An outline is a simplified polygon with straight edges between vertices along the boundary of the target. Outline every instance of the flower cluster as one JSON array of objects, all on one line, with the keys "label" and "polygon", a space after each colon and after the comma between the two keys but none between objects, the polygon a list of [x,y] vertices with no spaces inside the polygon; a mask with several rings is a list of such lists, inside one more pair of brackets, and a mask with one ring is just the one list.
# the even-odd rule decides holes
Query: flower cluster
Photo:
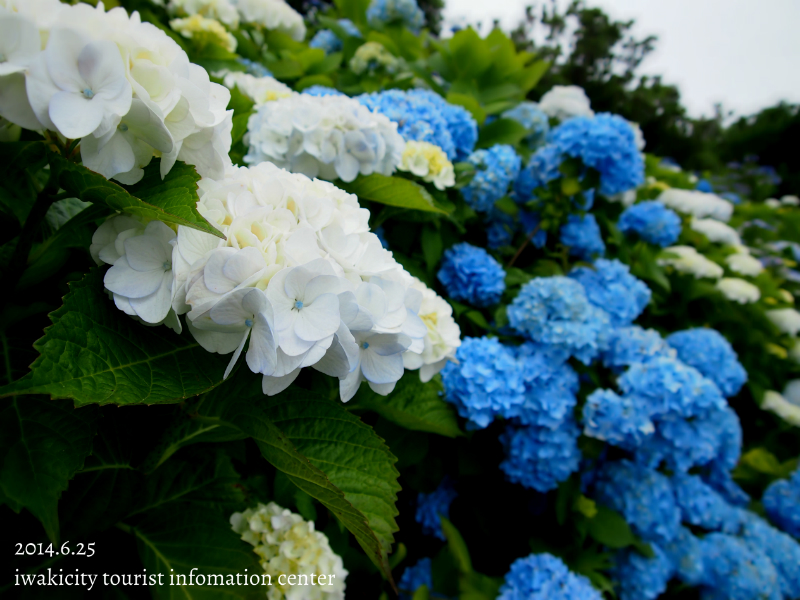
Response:
[{"label": "flower cluster", "polygon": [[434,184],[437,189],[442,190],[455,185],[455,174],[453,165],[442,149],[428,142],[408,141],[405,146],[398,169],[410,172],[426,181]]},{"label": "flower cluster", "polygon": [[239,24],[239,14],[234,4],[229,0],[169,0],[166,7],[168,11],[171,15],[187,16],[199,15],[206,18],[218,21],[233,29],[237,28]]},{"label": "flower cluster", "polygon": [[741,246],[741,240],[738,233],[732,228],[726,224],[718,220],[710,218],[702,218],[692,217],[690,223],[690,227],[695,231],[704,235],[709,241],[734,246]]},{"label": "flower cluster", "polygon": [[431,592],[433,588],[432,569],[431,558],[422,558],[413,565],[405,569],[398,583],[398,587],[401,593],[400,597],[406,600],[410,599],[417,590],[424,585]]},{"label": "flower cluster", "polygon": [[305,575],[304,579],[312,581],[311,574],[325,576],[326,585],[306,585],[302,587],[304,600],[345,600],[345,582],[348,572],[343,566],[342,559],[331,550],[328,539],[323,533],[316,531],[313,521],[306,521],[299,515],[270,502],[267,506],[259,503],[255,509],[248,509],[241,513],[234,513],[230,518],[231,527],[245,541],[253,546],[265,574],[270,576],[271,585],[267,589],[268,600],[287,600],[297,597],[292,586],[287,583],[287,576],[280,579],[280,575]]},{"label": "flower cluster", "polygon": [[261,106],[249,119],[245,142],[250,146],[244,161],[252,165],[268,161],[293,172],[331,180],[339,178],[347,182],[352,181],[359,174],[368,175],[373,173],[392,174],[400,162],[404,146],[403,140],[397,132],[396,125],[382,115],[370,111],[355,100],[342,96],[319,97],[302,94],[276,100]]},{"label": "flower cluster", "polygon": [[355,73],[361,75],[365,73],[374,74],[380,71],[385,71],[390,74],[395,72],[402,63],[380,43],[376,41],[369,41],[360,45],[349,62],[350,69]]},{"label": "flower cluster", "polygon": [[697,279],[706,278],[719,279],[724,273],[723,269],[718,265],[701,254],[692,246],[678,245],[680,246],[671,246],[664,249],[664,254],[657,261],[659,265],[672,267],[679,272],[688,274],[693,276]]},{"label": "flower cluster", "polygon": [[275,30],[285,33],[298,42],[306,38],[306,27],[302,16],[283,0],[234,0],[242,21],[271,30]]},{"label": "flower cluster", "polygon": [[550,554],[533,554],[515,561],[506,575],[497,600],[601,600],[601,595],[586,577],[572,573],[560,559]]},{"label": "flower cluster", "polygon": [[268,102],[284,98],[288,98],[296,94],[291,88],[270,76],[255,76],[251,74],[239,71],[233,71],[225,74],[223,82],[225,86],[232,90],[235,86],[242,93],[250,98],[257,108]]},{"label": "flower cluster", "polygon": [[[343,42],[336,33],[328,29],[322,29],[317,32],[309,42],[309,47],[322,49],[328,54],[339,51],[343,48]],[[338,24],[349,37],[361,38],[362,34],[352,21],[348,19],[339,19]]]},{"label": "flower cluster", "polygon": [[372,0],[367,10],[367,19],[371,26],[379,28],[384,24],[397,22],[413,32],[418,33],[425,21],[425,15],[418,6],[416,0]]},{"label": "flower cluster", "polygon": [[387,91],[361,95],[355,98],[372,110],[383,114],[398,124],[398,131],[406,141],[427,141],[443,149],[450,160],[463,159],[471,154],[477,140],[477,123],[469,112],[461,106],[449,104],[440,96],[428,90],[387,90]]},{"label": "flower cluster", "polygon": [[550,182],[561,176],[559,169],[563,160],[562,154],[559,148],[553,145],[547,145],[538,149],[530,158],[525,168],[521,170],[514,186],[515,198],[520,202],[527,202],[534,194],[534,190],[545,187]]},{"label": "flower cluster", "polygon": [[662,203],[655,201],[645,201],[633,205],[625,209],[618,220],[617,226],[621,232],[626,233],[632,232],[638,235],[644,241],[663,247],[670,246],[676,242],[681,232],[681,219],[675,212],[665,207]]},{"label": "flower cluster", "polygon": [[489,254],[484,249],[462,242],[445,251],[441,268],[436,276],[445,288],[449,296],[458,301],[464,301],[476,306],[490,306],[498,303],[505,289],[505,272],[500,264]]},{"label": "flower cluster", "polygon": [[451,504],[458,494],[450,482],[446,480],[441,483],[437,489],[428,494],[420,493],[417,499],[417,510],[415,516],[416,521],[421,525],[423,532],[428,535],[432,535],[444,541],[446,539],[442,528],[440,516],[449,519],[449,510]]},{"label": "flower cluster", "polygon": [[514,120],[518,122],[530,132],[524,139],[528,147],[533,149],[545,143],[549,129],[548,115],[536,103],[528,101],[524,101],[511,109],[507,110],[501,114],[501,117]]},{"label": "flower cluster", "polygon": [[675,357],[676,353],[661,336],[658,332],[652,329],[645,330],[637,326],[616,328],[610,335],[607,348],[602,357],[603,362],[606,366],[616,370],[638,363],[645,363],[654,358],[663,356],[670,357]]},{"label": "flower cluster", "polygon": [[570,255],[575,256],[582,260],[591,260],[599,256],[604,256],[606,250],[599,227],[593,214],[586,214],[582,216],[575,214],[570,214],[566,222],[560,229],[560,242],[568,247]]},{"label": "flower cluster", "polygon": [[223,25],[217,20],[206,18],[198,14],[195,14],[190,17],[174,19],[170,21],[170,27],[184,37],[191,39],[197,35],[204,36],[212,40],[218,45],[230,52],[235,52],[237,45],[237,41],[235,37],[227,31]]},{"label": "flower cluster", "polygon": [[616,260],[599,259],[593,263],[593,267],[577,267],[570,272],[569,277],[578,281],[582,284],[589,302],[606,311],[614,327],[624,327],[630,325],[645,309],[651,299],[651,291],[642,281],[631,275],[628,266]]},{"label": "flower cluster", "polygon": [[558,120],[563,121],[575,117],[593,117],[594,113],[590,106],[590,101],[584,90],[577,86],[555,86],[544,95],[539,102],[539,108],[547,115]]},{"label": "flower cluster", "polygon": [[709,217],[719,221],[728,222],[732,215],[733,207],[731,203],[712,194],[698,191],[671,188],[663,191],[657,200],[664,205],[677,211],[699,218]]},{"label": "flower cluster", "polygon": [[747,380],[747,374],[738,360],[738,356],[728,341],[717,330],[706,328],[700,328],[676,332],[666,338],[667,343],[676,350],[678,359],[697,370],[716,384],[725,397],[735,396]]},{"label": "flower cluster", "polygon": [[476,211],[487,212],[492,209],[496,201],[505,196],[510,184],[517,179],[521,166],[521,160],[512,147],[507,145],[496,145],[486,150],[477,150],[468,157],[466,161],[475,166],[476,172],[470,183],[461,190],[466,202]]},{"label": "flower cluster", "polygon": [[766,490],[762,498],[762,502],[769,518],[776,526],[797,538],[800,538],[800,513],[797,508],[800,504],[800,468],[797,468],[788,480],[776,480]]},{"label": "flower cluster", "polygon": [[232,111],[225,111],[230,95],[224,87],[211,83],[205,70],[189,63],[187,55],[169,36],[151,24],[142,22],[137,12],[129,15],[120,7],[105,13],[102,3],[95,8],[82,4],[71,6],[53,0],[24,13],[2,12],[0,23],[4,31],[15,30],[14,40],[4,35],[3,48],[3,92],[0,96],[0,116],[26,129],[54,131],[68,139],[81,139],[80,149],[83,165],[107,177],[128,184],[136,183],[154,156],[161,156],[161,177],[170,171],[176,159],[195,165],[202,175],[221,177],[230,161],[228,154],[231,141]]}]

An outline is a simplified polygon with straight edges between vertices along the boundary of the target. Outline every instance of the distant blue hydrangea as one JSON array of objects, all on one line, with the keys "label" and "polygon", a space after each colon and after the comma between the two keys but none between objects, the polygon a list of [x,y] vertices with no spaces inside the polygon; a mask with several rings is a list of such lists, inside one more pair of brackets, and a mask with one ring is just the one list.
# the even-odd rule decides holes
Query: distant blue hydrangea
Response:
[{"label": "distant blue hydrangea", "polygon": [[588,396],[583,407],[583,413],[584,434],[588,436],[628,450],[632,450],[640,446],[646,438],[652,435],[655,429],[646,403],[636,396],[620,396],[611,390],[597,389]]},{"label": "distant blue hydrangea", "polygon": [[467,204],[475,210],[481,212],[487,212],[492,209],[496,201],[506,195],[509,186],[516,178],[521,167],[521,159],[510,145],[495,145],[488,149],[475,150],[466,160],[476,167],[476,172],[470,183],[461,190]]},{"label": "distant blue hydrangea", "polygon": [[713,188],[711,184],[708,180],[704,179],[699,179],[695,186],[695,190],[707,193],[713,193]]},{"label": "distant blue hydrangea", "polygon": [[631,324],[644,310],[651,298],[650,288],[643,282],[630,274],[629,267],[617,260],[598,259],[594,263],[594,268],[584,267],[575,268],[570,272],[569,277],[578,281],[583,285],[589,302],[606,311],[614,327],[625,327]]},{"label": "distant blue hydrangea", "polygon": [[681,232],[681,218],[677,213],[655,200],[650,200],[635,204],[625,209],[618,220],[617,226],[622,233],[635,233],[645,241],[663,247],[672,246],[678,239]]},{"label": "distant blue hydrangea", "polygon": [[587,577],[570,572],[562,560],[550,554],[542,553],[515,560],[506,576],[497,600],[602,600],[602,595],[595,589]]},{"label": "distant blue hydrangea", "polygon": [[608,348],[603,354],[602,358],[604,365],[618,372],[623,368],[638,363],[645,363],[657,357],[675,357],[675,352],[666,342],[657,331],[651,329],[645,330],[637,325],[626,327],[621,327],[613,331],[609,338]]},{"label": "distant blue hydrangea", "polygon": [[762,497],[762,501],[768,517],[779,528],[796,537],[800,538],[800,468],[787,480],[776,480],[767,488]]},{"label": "distant blue hydrangea", "polygon": [[643,397],[650,405],[652,415],[672,413],[684,417],[697,416],[726,407],[727,403],[714,383],[704,377],[695,369],[674,358],[658,357],[646,363],[632,365],[618,380],[618,386],[625,394],[633,394]]},{"label": "distant blue hydrangea", "polygon": [[385,249],[389,249],[389,245],[385,237],[385,232],[383,227],[379,226],[372,231],[378,238],[381,244]]},{"label": "distant blue hydrangea", "polygon": [[532,197],[535,189],[547,186],[549,182],[561,176],[559,168],[564,159],[560,149],[552,145],[546,145],[538,150],[532,155],[527,164],[520,172],[515,183],[515,192],[518,202],[523,203],[529,201]]},{"label": "distant blue hydrangea", "polygon": [[710,531],[721,531],[727,533],[736,533],[741,526],[741,518],[739,509],[730,505],[698,476],[684,473],[676,473],[671,480],[676,501],[681,511],[682,520],[686,523]]},{"label": "distant blue hydrangea", "polygon": [[526,342],[515,350],[525,387],[524,400],[521,404],[512,406],[501,414],[506,418],[512,418],[524,425],[534,425],[552,428],[558,427],[572,412],[577,402],[576,394],[579,388],[578,375],[567,362],[568,354],[556,348]]},{"label": "distant blue hydrangea", "polygon": [[777,572],[773,564],[762,550],[737,537],[721,533],[710,533],[701,540],[706,574],[704,599],[723,600],[781,600],[780,586]]},{"label": "distant blue hydrangea", "polygon": [[621,513],[637,535],[646,541],[664,544],[675,538],[680,522],[680,514],[669,479],[661,473],[626,460],[606,463],[600,470],[595,487],[595,500]]},{"label": "distant blue hydrangea", "polygon": [[547,114],[540,109],[537,103],[528,101],[523,101],[515,107],[506,111],[501,114],[502,118],[512,119],[518,122],[530,132],[523,140],[529,148],[535,148],[545,143],[549,129],[549,120]]},{"label": "distant blue hydrangea", "polygon": [[472,153],[477,139],[477,123],[470,113],[462,107],[450,104],[439,95],[429,90],[415,89],[407,91],[391,90],[361,95],[355,98],[364,105],[398,123],[398,131],[406,141],[425,141],[438,146],[445,152],[450,160],[462,160]]},{"label": "distant blue hydrangea", "polygon": [[520,366],[513,348],[502,344],[495,338],[474,338],[466,337],[456,352],[457,363],[449,361],[441,373],[445,391],[445,399],[454,404],[461,416],[469,420],[467,427],[471,429],[481,429],[487,427],[498,414],[508,411],[524,402],[525,384]]},{"label": "distant blue hydrangea", "polygon": [[367,19],[371,27],[375,28],[379,28],[384,24],[388,24],[394,22],[398,22],[405,26],[413,32],[417,34],[424,24],[425,18],[423,11],[419,8],[415,0],[372,0],[367,10]]},{"label": "distant blue hydrangea", "polygon": [[240,57],[235,60],[240,64],[245,67],[247,73],[256,77],[271,77],[272,73],[261,63],[245,58]]},{"label": "distant blue hydrangea", "polygon": [[422,493],[418,493],[417,508],[415,516],[416,521],[421,525],[423,533],[435,536],[444,541],[446,539],[442,529],[440,516],[449,519],[449,513],[450,505],[457,496],[456,492],[449,480],[445,479],[436,490],[428,494]]},{"label": "distant blue hydrangea", "polygon": [[488,222],[486,229],[487,237],[487,247],[492,250],[496,250],[502,247],[510,245],[513,239],[514,233],[513,226],[504,222],[499,220]]},{"label": "distant blue hydrangea", "polygon": [[538,213],[530,212],[521,209],[518,214],[518,220],[522,227],[523,231],[526,235],[531,235],[535,230],[536,232],[531,239],[531,243],[535,248],[540,248],[544,247],[547,241],[547,232],[539,227],[541,222]]},{"label": "distant blue hydrangea", "polygon": [[314,85],[306,88],[301,92],[304,94],[314,96],[344,96],[345,94],[334,88],[329,87],[321,85]]},{"label": "distant blue hydrangea", "polygon": [[641,154],[637,148],[634,130],[624,118],[606,113],[600,113],[593,117],[576,117],[563,122],[550,132],[548,141],[560,149],[563,154],[576,158],[580,158],[585,166],[596,169],[600,174],[600,190],[604,195],[611,196],[639,186],[644,182],[644,162]]},{"label": "distant blue hydrangea", "polygon": [[725,397],[731,397],[736,395],[747,380],[747,373],[739,361],[736,353],[730,343],[718,331],[708,328],[697,328],[673,333],[667,337],[667,343],[677,351],[678,358],[685,363],[695,368],[702,374],[716,384]]},{"label": "distant blue hydrangea", "polygon": [[524,487],[544,492],[557,488],[559,483],[566,480],[573,472],[577,471],[581,457],[577,442],[580,432],[572,417],[566,419],[555,429],[534,426],[520,427],[508,426],[500,438],[507,458],[499,465],[509,481],[520,484]]},{"label": "distant blue hydrangea", "polygon": [[430,592],[433,588],[432,577],[432,566],[431,559],[426,557],[421,559],[413,565],[405,569],[398,583],[398,587],[401,592],[401,597],[405,600],[410,600],[417,589],[425,584]]},{"label": "distant blue hydrangea", "polygon": [[674,568],[676,577],[686,584],[692,586],[696,586],[702,583],[706,578],[702,546],[699,538],[694,535],[686,527],[680,526],[674,539],[664,545],[663,549]]},{"label": "distant blue hydrangea", "polygon": [[[487,245],[490,249],[494,250],[511,244],[515,232],[520,230],[526,235],[531,234],[539,226],[539,220],[536,214],[523,210],[519,210],[515,218],[497,209],[493,208],[486,215],[485,221],[487,234]],[[546,244],[547,236],[546,231],[539,229],[532,238],[530,243],[535,247],[540,248]]]},{"label": "distant blue hydrangea", "polygon": [[326,55],[342,50],[343,44],[342,40],[331,30],[327,29],[320,29],[316,33],[309,42],[309,47],[311,48],[322,49]]},{"label": "distant blue hydrangea", "polygon": [[659,597],[666,589],[668,583],[674,572],[673,564],[665,552],[657,544],[650,544],[655,556],[649,558],[632,549],[619,552],[615,560],[616,564],[610,573],[613,579],[619,582],[618,597],[622,600],[653,600]]},{"label": "distant blue hydrangea", "polygon": [[[800,598],[800,543],[788,535],[774,528],[754,513],[740,509],[744,525],[742,533],[742,538],[754,547],[762,550],[774,565],[777,572],[781,592],[785,598]],[[795,504],[794,508],[796,513],[800,504]]]},{"label": "distant blue hydrangea", "polygon": [[537,343],[555,346],[587,364],[605,347],[610,330],[609,317],[605,312],[589,303],[582,285],[578,282],[566,277],[535,278],[524,285],[507,310],[510,326],[520,334]]},{"label": "distant blue hydrangea", "polygon": [[740,196],[738,194],[731,192],[727,192],[722,194],[721,193],[721,197],[735,205],[741,204],[742,201]]},{"label": "distant blue hydrangea", "polygon": [[463,301],[473,305],[483,307],[497,304],[505,290],[505,278],[506,274],[501,265],[484,249],[462,242],[445,251],[440,269],[437,276],[450,297],[458,301]]},{"label": "distant blue hydrangea", "polygon": [[570,214],[566,223],[560,229],[560,242],[569,248],[569,254],[588,261],[605,254],[605,247],[600,230],[594,215],[586,214],[582,216],[575,214]]}]

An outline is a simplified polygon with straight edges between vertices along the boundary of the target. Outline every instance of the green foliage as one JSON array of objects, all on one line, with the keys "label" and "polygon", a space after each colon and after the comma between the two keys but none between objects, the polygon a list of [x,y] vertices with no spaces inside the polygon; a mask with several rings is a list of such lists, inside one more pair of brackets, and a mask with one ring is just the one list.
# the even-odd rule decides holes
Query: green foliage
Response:
[{"label": "green foliage", "polygon": [[350,183],[338,181],[337,186],[364,199],[394,207],[444,214],[452,213],[453,207],[446,199],[438,198],[423,186],[407,179],[382,175],[377,173],[366,176],[360,176]]}]

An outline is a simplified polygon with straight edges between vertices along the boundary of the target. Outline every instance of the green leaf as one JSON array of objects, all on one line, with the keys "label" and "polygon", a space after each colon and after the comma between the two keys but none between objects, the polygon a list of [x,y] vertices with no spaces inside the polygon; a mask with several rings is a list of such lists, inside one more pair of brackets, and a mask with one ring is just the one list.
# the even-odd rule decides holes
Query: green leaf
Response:
[{"label": "green leaf", "polygon": [[506,270],[506,274],[505,283],[507,288],[513,287],[518,285],[522,285],[533,279],[534,276],[517,267],[511,267]]},{"label": "green leaf", "polygon": [[137,216],[147,221],[156,219],[176,225],[182,225],[224,238],[197,210],[197,182],[200,178],[194,167],[178,161],[162,181],[160,174],[160,160],[154,160],[144,170],[144,178],[136,184],[125,188],[82,166],[70,162],[59,155],[50,152],[49,160],[60,187],[83,201],[104,205],[112,209]]},{"label": "green leaf", "polygon": [[234,88],[230,90],[231,94],[230,100],[227,109],[232,109],[234,112],[234,117],[245,114],[251,113],[255,108],[255,103],[251,98],[239,90],[238,86],[234,86]]},{"label": "green leaf", "polygon": [[446,206],[439,202],[422,186],[412,181],[399,177],[391,177],[375,173],[367,176],[360,176],[352,182],[337,181],[335,185],[362,198],[390,206],[443,214],[449,214],[453,210],[452,206]]},{"label": "green leaf", "polygon": [[37,194],[36,190],[33,186],[30,177],[26,174],[26,169],[39,163],[44,163],[46,155],[46,147],[44,142],[6,142],[0,143],[0,201],[18,220],[22,224],[25,220]]},{"label": "green leaf", "polygon": [[610,548],[618,549],[634,544],[636,540],[628,524],[620,514],[602,505],[597,505],[597,515],[589,521],[589,535],[598,542]]},{"label": "green leaf", "polygon": [[490,577],[481,573],[473,571],[467,575],[459,577],[459,600],[495,600],[499,595],[500,588],[503,584],[503,579]]},{"label": "green leaf", "polygon": [[480,130],[477,148],[488,148],[497,144],[507,144],[514,145],[520,142],[528,133],[527,129],[517,121],[510,119],[500,118],[491,123],[482,127]]},{"label": "green leaf", "polygon": [[421,244],[424,258],[429,271],[433,271],[441,258],[443,251],[443,244],[440,232],[430,226],[423,227],[421,238]]},{"label": "green leaf", "polygon": [[457,567],[461,574],[467,575],[472,572],[472,567],[469,552],[465,542],[459,531],[455,527],[448,519],[440,515],[442,529],[447,541],[448,547],[455,560]]},{"label": "green leaf", "polygon": [[[264,598],[265,588],[260,585],[227,585],[229,581],[235,583],[238,576],[263,574],[252,546],[243,541],[232,529],[226,516],[209,508],[183,504],[168,506],[148,513],[142,521],[133,526],[122,527],[135,536],[141,559],[148,574],[162,575],[160,585],[151,586],[154,596],[162,600],[200,600],[246,598]],[[208,575],[222,576],[222,585],[214,585],[220,579],[210,582]],[[205,585],[198,585],[197,575],[206,575]],[[189,576],[194,569],[193,584],[189,586]]]},{"label": "green leaf", "polygon": [[366,23],[366,11],[370,3],[370,0],[335,0],[334,2],[340,13],[343,18],[347,18],[358,24],[362,24]]},{"label": "green leaf", "polygon": [[411,600],[430,600],[430,594],[427,585],[422,584],[416,591],[415,590]]},{"label": "green leaf", "polygon": [[248,113],[244,113],[234,116],[232,120],[232,131],[231,135],[232,139],[232,144],[235,144],[241,140],[247,131],[248,123],[250,117],[253,113],[249,111]]},{"label": "green leaf", "polygon": [[410,430],[433,433],[452,438],[464,435],[459,428],[456,414],[452,405],[444,401],[442,397],[443,388],[436,379],[426,383],[421,382],[417,372],[407,372],[396,385],[395,390],[386,397],[378,395],[366,386],[362,386],[354,399],[348,404],[348,408],[369,410],[400,426]]},{"label": "green leaf", "polygon": [[83,467],[85,459],[91,452],[98,414],[95,408],[76,410],[68,403],[47,401],[34,398],[14,398],[0,402],[0,499],[0,503],[6,504],[17,513],[24,507],[41,521],[50,541],[57,544],[60,537],[57,507],[59,498],[75,473]]},{"label": "green leaf", "polygon": [[31,367],[31,372],[15,382],[0,388],[0,397],[24,394],[49,394],[53,398],[71,398],[78,405],[93,404],[152,404],[175,403],[209,390],[220,383],[229,358],[208,352],[198,345],[187,331],[181,337],[164,327],[146,327],[118,310],[103,289],[103,269],[98,267],[91,270],[82,280],[72,283],[62,306],[49,315],[53,324],[33,346],[40,354]]},{"label": "green leaf", "polygon": [[446,98],[448,103],[461,106],[470,112],[480,126],[483,124],[486,118],[486,112],[481,106],[479,102],[474,96],[467,94],[462,94],[454,92],[448,93]]},{"label": "green leaf", "polygon": [[291,389],[274,397],[265,397],[261,391],[260,378],[239,370],[225,385],[206,395],[197,409],[198,419],[205,423],[240,429],[243,434],[254,439],[266,459],[285,474],[302,490],[325,505],[354,535],[369,557],[391,582],[391,573],[387,560],[397,526],[394,518],[398,513],[395,507],[399,473],[394,466],[396,459],[370,427],[346,411],[339,401],[331,401],[306,391]]},{"label": "green leaf", "polygon": [[471,310],[466,312],[464,316],[478,326],[484,329],[491,329],[486,319],[482,313],[476,310]]}]

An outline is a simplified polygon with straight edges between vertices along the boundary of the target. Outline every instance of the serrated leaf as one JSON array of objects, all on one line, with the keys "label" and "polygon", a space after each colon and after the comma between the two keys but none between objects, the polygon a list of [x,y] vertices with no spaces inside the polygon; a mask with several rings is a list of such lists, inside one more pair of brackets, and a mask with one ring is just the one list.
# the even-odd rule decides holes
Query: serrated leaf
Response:
[{"label": "serrated leaf", "polygon": [[159,220],[176,225],[182,225],[224,238],[223,234],[211,225],[197,210],[197,182],[200,178],[194,167],[178,161],[162,181],[160,173],[160,160],[153,160],[144,170],[144,177],[136,185],[123,187],[81,165],[70,162],[60,155],[51,152],[48,156],[51,168],[60,187],[81,200],[106,206],[114,210],[134,215],[146,220]]},{"label": "serrated leaf", "polygon": [[394,518],[398,513],[395,507],[399,473],[394,466],[396,459],[370,427],[346,411],[338,401],[332,401],[309,392],[291,389],[274,397],[265,397],[260,388],[260,378],[240,370],[226,384],[206,395],[197,408],[198,420],[235,428],[255,440],[265,458],[279,470],[284,472],[302,490],[325,505],[354,535],[369,557],[391,582],[388,558],[397,526]]},{"label": "serrated leaf", "polygon": [[[241,540],[239,535],[233,531],[226,515],[207,508],[183,504],[163,507],[147,514],[143,520],[131,527],[126,527],[136,538],[140,556],[147,573],[161,575],[161,585],[151,586],[154,596],[162,600],[177,600],[256,599],[264,597],[266,588],[259,585],[226,585],[229,575],[235,583],[238,575],[259,575],[263,573],[252,546]],[[209,584],[208,575],[223,575],[223,585]],[[206,575],[205,585],[198,585],[197,575]],[[189,586],[189,576],[194,568],[193,584]]]},{"label": "serrated leaf", "polygon": [[11,399],[0,402],[0,501],[16,512],[25,508],[41,521],[50,540],[57,544],[60,536],[57,505],[62,492],[67,489],[68,482],[83,465],[92,448],[98,414],[95,408],[76,410],[68,403],[48,401],[28,397]]},{"label": "serrated leaf", "polygon": [[425,383],[421,382],[417,372],[407,372],[397,384],[394,391],[387,396],[380,396],[367,387],[363,385],[352,402],[348,404],[348,408],[369,410],[400,426],[410,430],[434,433],[451,438],[464,435],[459,428],[454,407],[443,400],[441,384],[435,380]]},{"label": "serrated leaf", "polygon": [[391,177],[375,173],[367,176],[360,176],[355,180],[349,183],[340,181],[335,182],[337,186],[362,198],[382,204],[415,210],[444,214],[448,214],[452,211],[452,207],[440,203],[422,186],[412,181],[399,177]]},{"label": "serrated leaf", "polygon": [[444,516],[440,515],[442,530],[447,540],[448,548],[456,563],[459,572],[463,575],[469,575],[472,571],[472,565],[468,549],[462,536],[453,524]]},{"label": "serrated leaf", "polygon": [[508,144],[513,145],[519,143],[528,133],[527,129],[517,121],[511,119],[499,118],[491,123],[482,127],[479,133],[477,148],[488,148],[497,144]]},{"label": "serrated leaf", "polygon": [[187,331],[180,336],[164,327],[146,327],[118,310],[111,299],[104,293],[103,280],[104,269],[98,267],[91,270],[82,280],[72,283],[62,306],[49,315],[53,323],[33,346],[41,354],[31,366],[31,372],[15,382],[0,388],[0,396],[14,396],[22,394],[48,394],[53,398],[71,398],[76,405],[97,404],[153,404],[174,403],[207,391],[220,383],[229,358],[208,352],[198,345]]}]

